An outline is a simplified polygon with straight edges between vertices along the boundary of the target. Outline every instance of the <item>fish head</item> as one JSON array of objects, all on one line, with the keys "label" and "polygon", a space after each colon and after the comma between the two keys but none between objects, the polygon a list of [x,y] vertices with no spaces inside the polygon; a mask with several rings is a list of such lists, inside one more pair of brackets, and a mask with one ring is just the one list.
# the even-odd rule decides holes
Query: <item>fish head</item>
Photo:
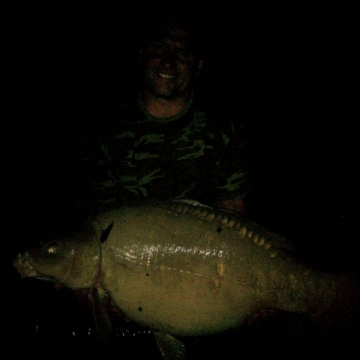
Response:
[{"label": "fish head", "polygon": [[96,282],[100,272],[101,254],[101,246],[94,231],[80,231],[59,239],[55,238],[48,241],[39,241],[37,244],[30,247],[25,251],[18,254],[13,261],[13,265],[23,277],[28,277],[57,282],[74,289],[85,288],[93,286]]}]

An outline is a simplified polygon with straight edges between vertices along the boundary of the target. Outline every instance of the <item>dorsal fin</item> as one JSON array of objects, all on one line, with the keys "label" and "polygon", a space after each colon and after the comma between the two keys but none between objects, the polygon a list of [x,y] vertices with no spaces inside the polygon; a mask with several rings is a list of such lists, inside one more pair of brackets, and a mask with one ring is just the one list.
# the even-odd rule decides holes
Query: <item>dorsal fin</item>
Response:
[{"label": "dorsal fin", "polygon": [[103,231],[102,232],[100,238],[100,243],[104,243],[107,239],[111,231],[114,224],[114,221],[112,221],[108,227]]}]

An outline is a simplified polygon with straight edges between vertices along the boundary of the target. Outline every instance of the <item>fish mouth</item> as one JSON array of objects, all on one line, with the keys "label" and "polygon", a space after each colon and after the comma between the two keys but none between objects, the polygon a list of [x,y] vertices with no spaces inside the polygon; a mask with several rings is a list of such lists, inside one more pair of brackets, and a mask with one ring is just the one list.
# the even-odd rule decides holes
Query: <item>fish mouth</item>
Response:
[{"label": "fish mouth", "polygon": [[23,253],[25,254],[18,254],[16,258],[13,260],[13,264],[16,269],[17,269],[21,276],[26,277],[38,277],[40,274],[36,271],[34,267],[31,263],[30,258],[28,253]]}]

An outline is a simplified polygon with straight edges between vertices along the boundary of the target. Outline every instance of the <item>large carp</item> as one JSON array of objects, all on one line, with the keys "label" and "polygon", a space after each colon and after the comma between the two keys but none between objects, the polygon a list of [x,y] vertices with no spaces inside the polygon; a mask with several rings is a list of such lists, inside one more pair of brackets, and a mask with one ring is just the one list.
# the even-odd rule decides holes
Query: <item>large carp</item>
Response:
[{"label": "large carp", "polygon": [[[292,255],[290,243],[281,236],[237,214],[211,208],[194,202],[164,201],[153,200],[133,203],[91,216],[76,230],[64,237],[43,242],[16,257],[14,265],[22,276],[54,281],[73,289],[92,289],[93,296],[109,294],[113,302],[129,319],[152,330],[165,358],[184,357],[184,349],[175,336],[195,336],[219,333],[239,326],[261,309],[276,309],[293,312],[306,313],[313,319],[323,319],[327,313],[342,318],[344,313],[337,313],[342,309],[349,311],[357,304],[358,281],[350,276],[337,276],[316,271],[296,260]],[[95,317],[102,312],[95,305]]]}]

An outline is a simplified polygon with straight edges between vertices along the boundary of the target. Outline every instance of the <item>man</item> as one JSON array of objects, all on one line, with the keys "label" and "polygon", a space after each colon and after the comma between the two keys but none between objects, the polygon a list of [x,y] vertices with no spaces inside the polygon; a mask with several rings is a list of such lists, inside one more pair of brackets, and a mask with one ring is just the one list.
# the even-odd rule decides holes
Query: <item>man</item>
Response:
[{"label": "man", "polygon": [[222,207],[244,213],[245,209],[244,197],[249,189],[247,158],[247,133],[242,122],[238,116],[234,116],[223,102],[218,105],[214,99],[202,99],[196,88],[196,80],[205,64],[205,58],[195,30],[189,21],[178,19],[162,21],[147,29],[147,36],[143,41],[139,53],[139,59],[142,78],[141,87],[134,102],[128,105],[120,106],[87,143],[87,152],[85,156],[85,188],[83,204],[90,207],[140,198],[192,199],[213,206]]}]

